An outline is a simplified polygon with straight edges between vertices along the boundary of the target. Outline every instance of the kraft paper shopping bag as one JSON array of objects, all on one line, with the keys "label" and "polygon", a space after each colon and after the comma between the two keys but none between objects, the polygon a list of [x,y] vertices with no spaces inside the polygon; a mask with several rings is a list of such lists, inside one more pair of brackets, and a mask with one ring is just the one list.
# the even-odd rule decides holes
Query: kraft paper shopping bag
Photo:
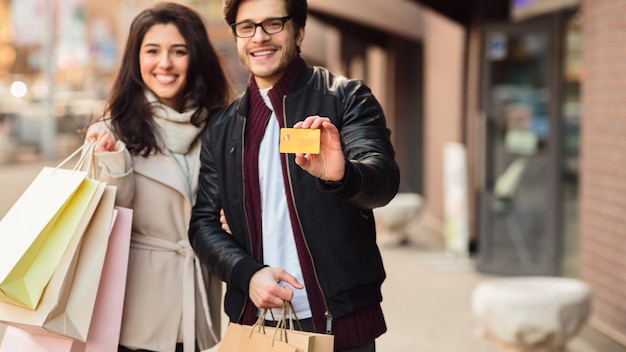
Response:
[{"label": "kraft paper shopping bag", "polygon": [[[258,351],[262,352],[267,351],[276,351],[285,348],[292,348],[297,352],[334,352],[334,337],[333,335],[308,332],[300,330],[296,330],[294,326],[294,320],[297,321],[291,302],[285,301],[284,308],[278,321],[275,327],[264,326],[266,310],[261,314],[254,325],[248,326],[231,323],[228,327],[219,349],[220,352],[248,351]],[[272,345],[266,347],[270,341]]]},{"label": "kraft paper shopping bag", "polygon": [[132,220],[132,209],[116,207],[116,214],[113,228],[110,235],[103,269],[91,324],[86,342],[80,342],[70,338],[52,334],[42,334],[34,333],[11,326],[3,341],[0,337],[0,352],[37,352],[41,351],[52,352],[112,352],[117,350],[121,325],[130,240]]},{"label": "kraft paper shopping bag", "polygon": [[[49,332],[63,336],[71,336],[79,334],[75,325],[90,319],[93,312],[93,304],[91,311],[89,307],[90,295],[85,296],[86,304],[84,309],[76,308],[77,303],[69,304],[71,290],[76,281],[87,275],[96,277],[90,281],[96,292],[102,268],[103,259],[107,249],[108,239],[114,217],[114,204],[116,191],[116,187],[101,185],[103,192],[95,211],[82,237],[73,238],[68,247],[67,255],[63,257],[42,297],[40,304],[35,311],[0,302],[0,321],[23,328],[33,333],[45,333]],[[91,269],[78,270],[79,265],[90,267],[91,260],[95,263],[91,265]],[[88,326],[77,329],[85,332]],[[50,321],[56,321],[50,326],[45,325]],[[72,296],[75,300],[81,297]],[[67,325],[62,323],[67,320]]]},{"label": "kraft paper shopping bag", "polygon": [[296,347],[278,339],[273,335],[265,334],[261,331],[257,331],[255,326],[243,325],[231,322],[228,326],[226,332],[219,345],[218,352],[298,352]]},{"label": "kraft paper shopping bag", "polygon": [[[334,352],[334,336],[332,335],[308,332],[292,329],[286,329],[282,332],[286,338],[281,338],[291,345],[295,346],[298,352]],[[274,336],[275,333],[282,333],[276,329],[278,328],[268,327],[264,327],[265,334],[269,336]]]},{"label": "kraft paper shopping bag", "polygon": [[[86,199],[90,199],[94,191],[93,187],[81,188],[85,184],[86,172],[45,167],[37,176],[0,222],[0,301],[18,304],[31,309],[35,308],[41,294],[41,289],[47,284],[56,263],[41,263],[29,271],[39,252],[49,238],[62,213],[69,205],[78,206],[79,201],[72,202],[73,196],[81,189],[80,195],[86,194]],[[69,242],[68,238],[74,233],[70,228],[69,235],[61,238],[53,236],[51,241],[56,245],[53,249],[57,254],[55,258],[59,257],[59,250],[63,251]],[[75,215],[82,216],[89,201],[81,202],[82,210],[71,207],[72,211],[80,213]],[[61,222],[60,227],[56,228],[60,235],[64,234],[62,227],[75,225]],[[27,272],[32,276],[27,279]]]},{"label": "kraft paper shopping bag", "polygon": [[[296,347],[298,352],[334,352],[334,336],[329,334],[323,334],[304,331],[298,327],[296,314],[290,301],[285,301],[281,315],[275,327],[262,326],[261,328],[265,334],[274,336],[278,335],[280,340],[288,343]],[[265,316],[265,311],[259,318],[257,325],[261,323]]]}]

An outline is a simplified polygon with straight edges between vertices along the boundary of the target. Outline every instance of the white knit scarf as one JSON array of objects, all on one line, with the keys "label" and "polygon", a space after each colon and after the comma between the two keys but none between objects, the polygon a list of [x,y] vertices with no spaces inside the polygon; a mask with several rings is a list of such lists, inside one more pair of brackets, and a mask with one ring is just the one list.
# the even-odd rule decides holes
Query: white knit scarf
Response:
[{"label": "white knit scarf", "polygon": [[186,108],[184,112],[179,112],[164,104],[160,103],[156,96],[151,91],[146,91],[145,95],[148,100],[153,106],[152,110],[155,123],[158,130],[168,150],[174,153],[182,154],[186,154],[204,127],[204,123],[199,126],[193,125],[190,121],[191,117],[196,110],[192,108]]}]

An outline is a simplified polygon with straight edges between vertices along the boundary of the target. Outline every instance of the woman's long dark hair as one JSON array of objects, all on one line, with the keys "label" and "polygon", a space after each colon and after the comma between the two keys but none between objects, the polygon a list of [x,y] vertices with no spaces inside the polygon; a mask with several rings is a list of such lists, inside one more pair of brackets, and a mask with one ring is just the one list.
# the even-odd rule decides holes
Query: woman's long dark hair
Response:
[{"label": "woman's long dark hair", "polygon": [[[218,56],[209,39],[203,20],[197,12],[180,4],[164,2],[143,11],[136,16],[131,25],[120,68],[109,97],[104,113],[109,120],[112,130],[116,137],[125,143],[130,154],[146,156],[154,152],[160,152],[160,147],[153,129],[151,107],[144,94],[147,88],[141,77],[139,59],[140,47],[145,36],[149,29],[156,24],[174,24],[186,40],[189,51],[189,59],[186,83],[184,87],[182,106],[193,106],[198,108],[191,118],[191,123],[197,126],[201,124],[217,110],[226,106],[231,96],[231,89]],[[201,114],[204,109],[208,114]]]}]

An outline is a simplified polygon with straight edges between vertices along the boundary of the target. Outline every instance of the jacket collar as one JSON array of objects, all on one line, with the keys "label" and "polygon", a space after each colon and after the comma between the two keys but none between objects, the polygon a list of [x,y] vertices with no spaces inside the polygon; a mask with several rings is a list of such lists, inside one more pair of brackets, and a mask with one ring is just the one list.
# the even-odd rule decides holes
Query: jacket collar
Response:
[{"label": "jacket collar", "polygon": [[306,64],[306,63],[301,57],[297,57],[294,61],[297,65],[294,74],[294,76],[291,82],[289,89],[285,91],[285,95],[288,92],[293,92],[301,89],[306,86],[309,82],[313,74],[314,69],[310,66]]}]

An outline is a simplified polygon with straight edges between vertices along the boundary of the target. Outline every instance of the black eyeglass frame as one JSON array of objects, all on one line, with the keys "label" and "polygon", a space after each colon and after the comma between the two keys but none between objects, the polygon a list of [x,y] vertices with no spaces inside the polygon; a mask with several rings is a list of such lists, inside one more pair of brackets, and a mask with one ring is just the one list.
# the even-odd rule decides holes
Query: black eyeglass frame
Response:
[{"label": "black eyeglass frame", "polygon": [[[254,36],[258,27],[261,27],[264,32],[269,35],[278,34],[284,30],[285,23],[293,17],[291,15],[287,15],[289,16],[268,18],[260,22],[256,23],[248,20],[235,23],[230,25],[234,35],[240,38],[250,38]],[[254,25],[254,30],[251,35],[247,36],[242,36],[238,34],[236,27],[241,24],[249,24]],[[265,28],[263,24],[269,21],[273,21],[276,20],[281,20],[281,29],[275,32],[270,32]]]}]

